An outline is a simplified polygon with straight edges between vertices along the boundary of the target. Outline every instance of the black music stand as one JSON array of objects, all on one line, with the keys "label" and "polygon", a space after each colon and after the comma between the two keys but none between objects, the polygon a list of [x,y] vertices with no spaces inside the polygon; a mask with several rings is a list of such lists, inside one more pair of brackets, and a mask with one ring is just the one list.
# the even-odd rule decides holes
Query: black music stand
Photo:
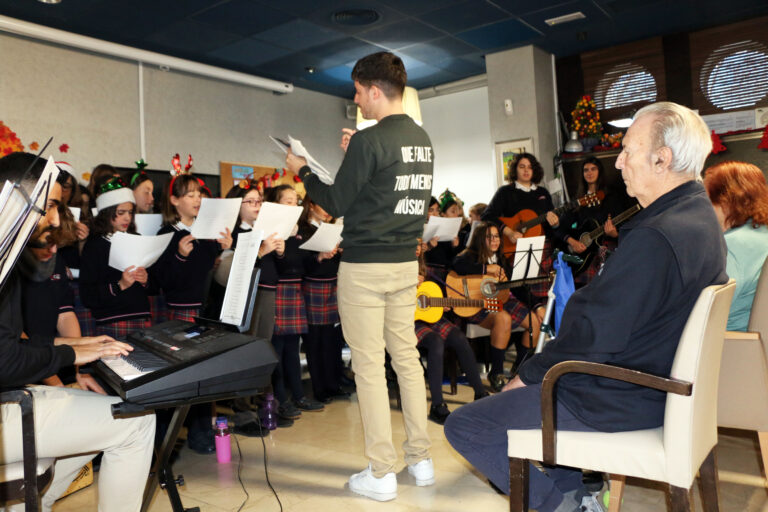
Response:
[{"label": "black music stand", "polygon": [[[512,259],[513,263],[512,270],[513,275],[515,267],[525,262],[525,270],[523,274],[523,279],[527,279],[530,271],[532,262],[535,262],[537,266],[541,269],[541,261],[533,252],[540,252],[543,254],[544,248],[534,250],[532,243],[523,253],[524,257],[515,262],[514,256],[520,253],[519,251],[515,252]],[[533,334],[533,295],[529,284],[524,284],[527,295],[527,300],[529,312],[528,317],[529,324],[528,329],[530,348],[529,346],[524,357],[520,361],[521,364],[534,350],[533,346],[535,342]],[[512,276],[507,277],[512,281]]]}]

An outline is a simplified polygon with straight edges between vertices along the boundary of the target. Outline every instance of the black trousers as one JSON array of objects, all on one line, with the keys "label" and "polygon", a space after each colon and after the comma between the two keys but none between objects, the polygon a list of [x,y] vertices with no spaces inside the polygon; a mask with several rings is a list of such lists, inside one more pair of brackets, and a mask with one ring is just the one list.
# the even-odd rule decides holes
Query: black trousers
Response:
[{"label": "black trousers", "polygon": [[309,373],[315,398],[321,400],[330,396],[340,388],[343,365],[341,355],[343,344],[343,337],[340,326],[335,326],[331,324],[319,325],[310,324],[308,332],[303,337]]}]

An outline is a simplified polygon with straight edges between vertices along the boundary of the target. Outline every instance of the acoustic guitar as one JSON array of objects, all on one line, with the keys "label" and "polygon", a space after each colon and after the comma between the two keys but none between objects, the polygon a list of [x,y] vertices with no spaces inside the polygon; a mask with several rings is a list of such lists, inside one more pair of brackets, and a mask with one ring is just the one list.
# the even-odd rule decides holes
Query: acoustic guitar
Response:
[{"label": "acoustic guitar", "polygon": [[501,302],[496,298],[484,299],[446,298],[443,295],[439,285],[431,281],[424,281],[417,289],[415,320],[420,320],[429,323],[436,323],[442,316],[445,307],[454,308],[454,311],[460,316],[470,316],[484,308],[490,312],[497,312],[501,310]]},{"label": "acoustic guitar", "polygon": [[[593,242],[600,240],[603,236],[605,232],[604,225],[598,225],[596,221],[592,220],[589,221],[595,229],[582,233],[579,237],[579,241],[588,248],[577,255],[584,260],[573,272],[577,275],[589,268],[597,252],[595,249],[600,245],[596,244],[594,248],[592,247]],[[615,227],[628,219],[641,210],[641,206],[637,204],[617,215],[612,221]]]},{"label": "acoustic guitar", "polygon": [[[539,215],[531,209],[525,209],[520,211],[512,217],[500,217],[499,219],[505,225],[515,231],[522,233],[524,237],[529,237],[540,236],[544,234],[542,223],[546,221],[546,212]],[[594,206],[599,205],[606,195],[602,190],[595,193],[590,193],[580,198],[574,199],[552,211],[559,217],[564,213],[569,210],[584,206]],[[502,235],[502,252],[505,257],[509,258],[515,253],[516,247],[516,243],[511,242],[507,237]]]}]

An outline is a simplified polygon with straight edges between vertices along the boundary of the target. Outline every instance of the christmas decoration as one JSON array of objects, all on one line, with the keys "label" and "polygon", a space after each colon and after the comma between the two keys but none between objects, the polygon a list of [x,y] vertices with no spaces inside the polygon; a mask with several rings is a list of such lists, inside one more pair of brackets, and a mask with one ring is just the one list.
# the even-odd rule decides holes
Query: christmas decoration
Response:
[{"label": "christmas decoration", "polygon": [[70,147],[68,144],[65,143],[59,146],[59,151],[62,153],[67,153]]},{"label": "christmas decoration", "polygon": [[621,146],[621,142],[625,133],[622,132],[610,135],[608,134],[603,134],[601,143],[603,147],[608,148],[618,148]]},{"label": "christmas decoration", "polygon": [[712,153],[715,154],[726,151],[727,147],[723,144],[719,136],[718,136],[713,129],[711,133],[712,145]]},{"label": "christmas decoration", "polygon": [[29,145],[29,149],[32,151],[37,151],[39,148],[39,143],[35,141]]},{"label": "christmas decoration", "polygon": [[761,149],[768,149],[768,125],[766,125],[765,129],[764,129],[760,143],[758,144],[758,148]]},{"label": "christmas decoration", "polygon": [[10,153],[24,150],[24,146],[21,142],[16,133],[9,128],[0,120],[0,156],[8,155]]},{"label": "christmas decoration", "polygon": [[138,170],[140,170],[140,171],[147,167],[148,164],[147,164],[143,158],[136,161],[135,160],[135,164]]},{"label": "christmas decoration", "polygon": [[577,103],[574,109],[571,113],[572,119],[572,129],[578,133],[580,138],[601,138],[602,126],[600,119],[600,115],[596,108],[595,103],[590,95],[584,95]]}]

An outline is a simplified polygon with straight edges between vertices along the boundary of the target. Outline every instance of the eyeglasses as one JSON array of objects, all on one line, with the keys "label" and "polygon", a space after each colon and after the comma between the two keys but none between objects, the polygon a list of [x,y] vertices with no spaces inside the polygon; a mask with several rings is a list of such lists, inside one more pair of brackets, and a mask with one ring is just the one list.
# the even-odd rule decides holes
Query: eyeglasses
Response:
[{"label": "eyeglasses", "polygon": [[486,240],[499,240],[501,239],[500,235],[496,234],[489,234],[487,235],[486,236]]},{"label": "eyeglasses", "polygon": [[251,199],[252,200],[242,200],[242,204],[256,206],[261,205],[263,202],[264,201]]}]

